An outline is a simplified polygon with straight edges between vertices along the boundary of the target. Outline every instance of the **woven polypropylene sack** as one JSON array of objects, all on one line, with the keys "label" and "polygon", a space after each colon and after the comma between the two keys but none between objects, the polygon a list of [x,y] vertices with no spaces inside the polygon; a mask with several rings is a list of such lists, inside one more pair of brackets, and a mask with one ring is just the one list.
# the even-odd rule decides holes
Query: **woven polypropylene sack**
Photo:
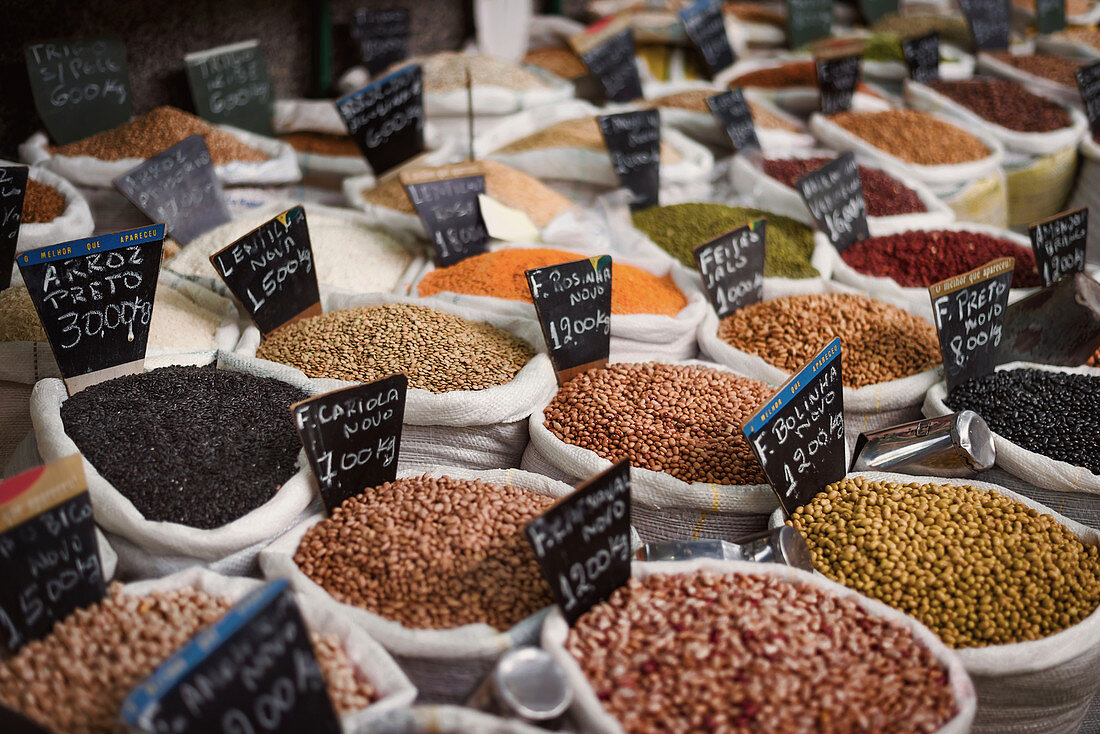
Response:
[{"label": "woven polypropylene sack", "polygon": [[[972,731],[976,734],[1058,734],[1078,731],[1095,695],[1100,689],[1100,677],[1095,674],[1100,661],[1100,608],[1082,621],[1063,631],[1041,639],[1027,642],[958,649],[954,651],[970,676],[977,692],[978,706]],[[874,481],[968,486],[1006,496],[1052,518],[1070,530],[1086,545],[1100,546],[1100,532],[1076,522],[1027,497],[1000,486],[981,481],[875,472],[858,472],[851,475]],[[772,515],[769,525],[775,526],[783,522],[781,510]]]},{"label": "woven polypropylene sack", "polygon": [[[1036,486],[1054,491],[1100,494],[1100,476],[1083,467],[1060,461],[1026,449],[993,432],[993,437],[997,453],[996,465],[1013,475],[1021,478]],[[939,382],[929,389],[923,405],[923,411],[926,416],[933,417],[955,412],[946,405],[947,391],[945,382]],[[1100,369],[1089,367],[1068,368],[1022,362],[1014,362],[998,366],[995,370],[1030,369],[1084,375],[1100,378]],[[1028,416],[1020,420],[1031,420]]]},{"label": "woven polypropylene sack", "polygon": [[50,187],[57,191],[65,201],[63,212],[50,222],[20,224],[16,252],[22,252],[36,248],[65,242],[90,236],[93,231],[93,218],[87,201],[73,185],[56,173],[38,166],[30,166],[28,174],[30,179]]},{"label": "woven polypropylene sack", "polygon": [[[1090,134],[1082,138],[1079,148],[1081,163],[1077,182],[1067,208],[1089,207],[1091,209],[1100,207],[1100,146]],[[1091,227],[1088,234],[1087,261],[1093,264],[1100,264],[1100,227]]]},{"label": "woven polypropylene sack", "polygon": [[955,213],[957,221],[976,223],[1003,228],[1008,226],[1008,201],[1006,177],[1003,170],[997,169],[986,176],[958,184],[929,185],[930,189]]},{"label": "woven polypropylene sack", "polygon": [[[391,304],[427,305],[476,322],[487,322],[524,340],[536,350],[536,354],[509,383],[475,391],[462,390],[440,393],[410,387],[407,394],[402,434],[400,467],[433,465],[459,466],[469,469],[517,468],[528,440],[527,419],[537,406],[547,401],[554,392],[556,381],[539,326],[532,318],[509,316],[458,305],[439,302],[427,304],[421,299],[375,294],[322,294],[322,303],[326,312],[352,307]],[[358,383],[333,379],[311,379],[295,368],[279,365],[311,383],[319,393],[350,386]],[[259,329],[252,324],[244,330],[237,352],[254,357],[260,341]],[[272,366],[276,363],[259,360]]]},{"label": "woven polypropylene sack", "polygon": [[[685,575],[705,570],[721,574],[767,576],[818,589],[837,597],[852,600],[870,615],[910,631],[917,642],[930,651],[947,670],[948,679],[957,709],[953,717],[938,730],[936,734],[966,734],[975,715],[976,703],[974,687],[957,653],[947,648],[931,631],[911,617],[816,574],[781,565],[707,559],[701,560],[666,562],[636,562],[631,565],[632,577],[641,579],[660,574]],[[545,621],[542,633],[542,645],[563,669],[574,696],[571,711],[586,734],[623,734],[624,730],[617,720],[604,710],[591,684],[576,661],[565,647],[570,628],[556,608]]]}]

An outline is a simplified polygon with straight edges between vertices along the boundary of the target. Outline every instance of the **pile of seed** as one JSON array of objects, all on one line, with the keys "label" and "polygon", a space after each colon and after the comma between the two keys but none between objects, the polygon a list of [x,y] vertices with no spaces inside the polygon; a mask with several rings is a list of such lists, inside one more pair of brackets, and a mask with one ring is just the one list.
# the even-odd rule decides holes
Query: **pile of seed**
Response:
[{"label": "pile of seed", "polygon": [[[486,194],[507,206],[518,209],[526,213],[537,227],[545,227],[550,221],[573,206],[570,200],[551,189],[534,177],[498,162],[489,160],[480,160],[475,162],[480,174],[485,177]],[[363,191],[362,196],[369,203],[415,216],[416,212],[399,178],[393,177],[375,188]],[[445,171],[449,166],[438,166],[434,170]],[[432,168],[416,169],[418,173]]]},{"label": "pile of seed", "polygon": [[829,120],[875,147],[910,163],[930,166],[960,163],[982,159],[990,155],[990,150],[978,138],[961,128],[916,110],[893,109],[879,112],[845,112],[832,116]]},{"label": "pile of seed", "polygon": [[66,207],[66,200],[55,188],[28,177],[26,190],[20,220],[21,224],[48,223],[62,215]]},{"label": "pile of seed", "polygon": [[1100,475],[1100,377],[1032,369],[1016,369],[999,371],[969,380],[952,391],[945,402],[954,410],[970,409],[981,415],[996,434],[1027,450],[1086,469]]},{"label": "pile of seed", "polygon": [[1002,79],[973,79],[950,81],[935,81],[927,83],[933,90],[975,113],[983,119],[1007,129],[1022,132],[1050,132],[1069,127],[1072,122],[1070,115],[1061,105],[1031,92],[1018,82]]},{"label": "pile of seed", "polygon": [[588,75],[588,70],[579,57],[572,50],[562,47],[547,47],[529,51],[523,58],[524,63],[541,68],[564,79],[574,80]]},{"label": "pile of seed", "polygon": [[195,134],[202,134],[215,166],[235,161],[256,162],[267,160],[268,156],[198,117],[172,107],[162,106],[117,127],[52,149],[53,154],[67,157],[88,156],[101,160],[111,161],[129,158],[149,158]]},{"label": "pile of seed", "polygon": [[289,144],[296,152],[318,155],[353,157],[361,156],[360,149],[353,139],[346,135],[301,131],[281,134],[277,138]]},{"label": "pile of seed", "polygon": [[414,629],[447,629],[481,622],[503,631],[553,602],[551,594],[522,531],[527,523],[547,510],[556,500],[520,488],[473,480],[422,476],[392,481],[349,498],[303,536],[294,559],[301,570],[339,602],[357,606]]},{"label": "pile of seed", "polygon": [[517,91],[544,88],[548,86],[539,76],[507,60],[483,55],[444,51],[427,56],[410,58],[390,68],[384,74],[389,74],[411,65],[419,64],[422,68],[424,92],[439,93],[467,88],[467,73],[473,86],[495,86]]},{"label": "pile of seed", "polygon": [[[880,170],[859,165],[858,170],[868,215],[878,217],[927,212],[927,208],[917,193],[892,176]],[[764,159],[763,170],[765,174],[789,187],[794,188],[799,179],[829,163],[832,159],[824,157],[806,158]]]},{"label": "pile of seed", "polygon": [[905,38],[911,38],[937,32],[940,36],[941,43],[949,43],[963,49],[970,49],[973,45],[971,34],[964,18],[960,16],[936,15],[909,15],[889,14],[879,19],[872,27],[873,31]]},{"label": "pile of seed", "polygon": [[653,575],[643,580],[633,579],[578,620],[565,645],[588,679],[605,709],[631,734],[667,732],[935,732],[952,717],[956,708],[944,666],[905,628],[869,614],[852,599],[843,599],[811,585],[762,575],[719,574],[705,570],[687,574]]},{"label": "pile of seed", "polygon": [[1059,56],[1040,54],[1014,54],[1004,51],[993,51],[989,52],[992,57],[1025,73],[1041,77],[1072,88],[1076,88],[1076,70],[1082,66],[1084,62]]},{"label": "pile of seed", "polygon": [[47,338],[27,288],[23,286],[13,286],[0,291],[0,343],[5,342],[23,341],[46,342]]},{"label": "pile of seed", "polygon": [[146,520],[178,523],[203,530],[224,526],[266,503],[295,472],[300,444],[288,407],[308,396],[303,391],[274,379],[206,367],[172,366],[104,381],[70,396],[60,407],[66,433],[96,470],[135,506]]},{"label": "pile of seed", "polygon": [[766,482],[760,466],[739,427],[772,395],[773,390],[763,383],[720,370],[699,366],[648,363],[622,363],[586,371],[564,384],[544,411],[544,427],[564,442],[587,449],[612,462],[629,456],[632,466],[665,473],[687,482],[703,482],[727,485],[754,485]]},{"label": "pile of seed", "polygon": [[718,337],[735,348],[759,356],[770,364],[791,373],[798,370],[834,338],[841,338],[843,347],[843,384],[852,389],[911,376],[931,368],[941,361],[936,329],[924,320],[899,308],[866,296],[853,294],[813,294],[791,296],[753,304],[730,315],[719,324]]},{"label": "pile of seed", "polygon": [[[1092,8],[1093,3],[1088,0],[1065,0],[1065,14],[1070,17],[1083,15],[1089,12]],[[1029,10],[1034,13],[1037,6],[1036,0],[1012,0],[1015,6]]]},{"label": "pile of seed", "polygon": [[1041,285],[1033,250],[1006,239],[978,232],[946,230],[914,231],[869,238],[850,246],[840,256],[851,267],[864,274],[891,278],[904,287],[925,287],[981,266],[996,258],[1011,257],[1015,259],[1012,288],[1035,287]]},{"label": "pile of seed", "polygon": [[510,382],[535,354],[531,346],[516,336],[485,322],[477,322],[421,305],[385,304],[344,309],[299,321],[275,331],[259,347],[256,356],[292,366],[315,378],[332,378],[360,382],[372,382],[396,373],[405,373],[410,387],[440,393],[461,390],[481,390]]},{"label": "pile of seed", "polygon": [[690,203],[653,207],[634,213],[632,217],[634,226],[687,267],[695,269],[694,248],[727,232],[762,218],[767,219],[767,237],[764,272],[765,276],[801,279],[818,277],[820,273],[810,263],[814,249],[813,231],[808,227],[790,218],[758,209],[746,207],[733,207],[710,203]]},{"label": "pile of seed", "polygon": [[722,6],[723,14],[735,17],[742,22],[772,25],[783,29],[786,25],[786,21],[783,15],[758,5],[754,2],[724,2]]},{"label": "pile of seed", "polygon": [[[562,121],[548,126],[534,133],[514,141],[498,149],[495,154],[513,154],[540,150],[570,148],[606,152],[607,148],[596,117],[586,117]],[[660,142],[660,159],[663,164],[678,163],[682,157],[678,150],[664,142]]]},{"label": "pile of seed", "polygon": [[807,505],[796,510],[789,523],[800,531],[810,547],[815,568],[832,579],[901,610],[923,622],[948,645],[957,648],[1016,643],[1046,637],[1080,622],[1100,605],[1100,554],[1095,546],[1087,546],[1054,519],[1005,496],[968,486],[883,482],[854,477],[830,485]]},{"label": "pile of seed", "polygon": [[197,302],[180,291],[162,282],[158,286],[155,297],[147,347],[149,353],[187,352],[208,350],[214,347],[215,333],[224,318],[224,312],[219,313]]},{"label": "pile of seed", "polygon": [[1087,45],[1095,49],[1100,49],[1100,29],[1094,26],[1070,26],[1065,28],[1063,32],[1070,40]]},{"label": "pile of seed", "polygon": [[[232,606],[228,601],[190,587],[141,595],[122,594],[121,585],[113,584],[104,600],[87,609],[79,610],[57,624],[47,638],[29,643],[13,658],[0,663],[0,703],[55,731],[70,734],[115,734],[122,731],[119,722],[124,699],[161,664],[200,631],[219,620]],[[336,712],[342,715],[362,709],[378,698],[373,686],[355,670],[337,636],[310,634],[314,650]]]},{"label": "pile of seed", "polygon": [[[498,298],[531,303],[532,299],[525,271],[578,260],[583,256],[565,251],[549,249],[511,248],[477,255],[465,259],[451,266],[430,271],[417,285],[417,295],[425,297],[447,292]],[[659,277],[634,266],[612,262],[611,314],[650,314],[676,316],[687,304],[687,300],[669,275]]]},{"label": "pile of seed", "polygon": [[[713,90],[699,89],[701,90],[687,90],[671,94],[651,100],[646,104],[651,108],[659,108],[666,107],[683,109],[707,114],[711,114],[705,99],[714,95]],[[765,107],[750,100],[746,100],[750,110],[755,126],[759,128],[781,130],[791,132],[801,132],[798,127]]]}]

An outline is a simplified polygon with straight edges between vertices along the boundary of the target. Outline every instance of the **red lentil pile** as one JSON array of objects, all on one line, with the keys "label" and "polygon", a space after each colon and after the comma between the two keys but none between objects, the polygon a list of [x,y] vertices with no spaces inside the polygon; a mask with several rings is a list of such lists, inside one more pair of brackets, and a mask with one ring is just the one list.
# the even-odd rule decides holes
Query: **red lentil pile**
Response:
[{"label": "red lentil pile", "polygon": [[962,81],[938,81],[928,84],[932,89],[975,113],[985,120],[1005,128],[1020,132],[1050,132],[1071,126],[1071,116],[1064,108],[1054,102],[1034,94],[1017,82],[1000,79],[973,79]]},{"label": "red lentil pile", "polygon": [[[862,184],[868,215],[877,217],[926,212],[927,208],[921,200],[918,194],[895,178],[881,171],[860,165],[858,170]],[[766,159],[763,163],[763,169],[766,174],[787,186],[793,188],[798,179],[830,162],[830,158],[819,157],[813,158]]]}]

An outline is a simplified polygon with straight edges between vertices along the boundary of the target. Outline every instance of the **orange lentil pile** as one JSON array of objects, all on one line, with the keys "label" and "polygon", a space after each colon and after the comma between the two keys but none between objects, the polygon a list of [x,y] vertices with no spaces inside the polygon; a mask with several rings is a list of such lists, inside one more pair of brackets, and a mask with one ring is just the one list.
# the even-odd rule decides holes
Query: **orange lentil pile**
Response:
[{"label": "orange lentil pile", "polygon": [[[451,266],[429,272],[418,284],[419,296],[429,296],[444,292],[495,297],[510,300],[532,302],[524,271],[581,259],[581,255],[565,251],[539,248],[535,249],[506,249],[473,256]],[[660,277],[634,266],[612,262],[612,313],[620,315],[631,314],[651,314],[675,316],[687,305],[686,298],[668,275]]]}]

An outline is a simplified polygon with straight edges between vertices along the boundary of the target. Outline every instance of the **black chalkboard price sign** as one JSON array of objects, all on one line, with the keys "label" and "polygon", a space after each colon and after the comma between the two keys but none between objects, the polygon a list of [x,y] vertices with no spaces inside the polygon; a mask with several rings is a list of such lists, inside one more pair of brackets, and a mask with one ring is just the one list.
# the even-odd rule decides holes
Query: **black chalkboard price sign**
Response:
[{"label": "black chalkboard price sign", "polygon": [[921,83],[939,80],[940,44],[939,35],[936,31],[925,35],[902,39],[902,49],[909,72],[909,76],[913,81]]},{"label": "black chalkboard price sign", "polygon": [[1028,229],[1037,264],[1044,286],[1052,285],[1063,278],[1084,270],[1088,227],[1088,207],[1084,207],[1059,214],[1030,225]]},{"label": "black chalkboard price sign", "polygon": [[799,179],[796,186],[819,227],[823,230],[840,253],[853,244],[869,237],[866,209],[858,167],[851,152],[847,152],[829,163]]},{"label": "black chalkboard price sign", "polygon": [[976,46],[980,50],[998,50],[1007,49],[1009,44],[1011,15],[1010,0],[959,0]]},{"label": "black chalkboard price sign", "polygon": [[335,105],[348,130],[376,175],[382,174],[425,151],[422,72],[421,67],[414,65],[398,71],[338,100]]},{"label": "black chalkboard price sign", "polygon": [[720,72],[733,64],[736,60],[726,32],[721,6],[718,0],[699,0],[692,5],[680,11],[679,16],[684,25],[687,34],[702,56],[712,78]]},{"label": "black chalkboard price sign", "polygon": [[0,729],[7,734],[60,734],[45,727],[15,711],[0,704]]},{"label": "black chalkboard price sign", "polygon": [[596,604],[606,599],[629,580],[631,565],[630,509],[631,485],[629,460],[622,459],[607,470],[578,486],[575,492],[561,499],[542,515],[529,523],[524,531],[563,615],[570,626]]},{"label": "black chalkboard price sign", "polygon": [[326,508],[330,512],[346,499],[367,489],[392,481],[396,478],[408,381],[406,375],[398,374],[372,383],[359,385],[319,395],[291,406],[297,429]]},{"label": "black chalkboard price sign", "polygon": [[99,601],[105,595],[105,585],[94,528],[93,518],[81,456],[74,455],[40,466],[0,482],[0,561],[4,582],[0,587],[0,631],[4,646],[10,652],[18,651],[25,643],[47,636],[56,623],[74,611]]},{"label": "black chalkboard price sign", "polygon": [[321,734],[340,734],[342,730],[336,715],[302,615],[285,580],[273,581],[248,595],[216,623],[204,630],[161,665],[124,700],[121,719],[131,730],[153,734],[190,734],[280,732],[306,732]]},{"label": "black chalkboard price sign", "polygon": [[27,188],[28,168],[24,166],[0,167],[0,290],[6,289],[10,285],[21,220],[23,204]]},{"label": "black chalkboard price sign", "polygon": [[787,515],[808,502],[828,484],[842,479],[846,472],[846,452],[844,434],[841,339],[833,339],[777,392],[743,427],[743,432]]},{"label": "black chalkboard price sign", "polygon": [[273,134],[271,121],[275,96],[268,76],[265,57],[257,39],[237,43],[189,54],[184,57],[186,72],[193,100],[200,116],[211,122],[230,125],[262,135]]},{"label": "black chalkboard price sign", "polygon": [[1087,66],[1079,67],[1075,73],[1078,87],[1090,125],[1090,131],[1094,137],[1100,134],[1100,60]]},{"label": "black chalkboard price sign", "polygon": [[1038,33],[1047,34],[1062,31],[1066,25],[1066,5],[1065,0],[1036,0],[1036,21]]},{"label": "black chalkboard price sign", "polygon": [[759,219],[696,247],[693,252],[707,294],[720,319],[743,307],[763,300],[764,259],[766,238],[766,219]]},{"label": "black chalkboard price sign", "polygon": [[582,61],[588,69],[598,80],[603,90],[606,102],[629,102],[642,97],[643,93],[635,56],[635,43],[633,30],[627,29],[612,36],[593,48],[580,55]]},{"label": "black chalkboard price sign", "polygon": [[751,149],[759,150],[761,146],[755,130],[755,126],[750,107],[744,97],[742,89],[736,88],[707,98],[707,104],[712,114],[725,131],[734,148],[739,151]]},{"label": "black chalkboard price sign", "polygon": [[852,55],[828,58],[819,58],[815,61],[821,100],[821,110],[824,115],[831,115],[848,110],[851,106],[856,87],[860,76],[860,55]]},{"label": "black chalkboard price sign", "polygon": [[478,196],[485,193],[485,180],[483,174],[418,182],[414,171],[402,178],[406,193],[424,225],[435,248],[437,266],[448,266],[485,251],[488,243],[488,234],[481,212]]},{"label": "black chalkboard price sign", "polygon": [[102,380],[142,371],[158,277],[165,228],[162,223],[73,241],[21,253],[16,257],[22,276],[46,333],[59,368],[71,394]]},{"label": "black chalkboard price sign", "polygon": [[528,270],[525,274],[551,359],[560,386],[577,374],[592,368],[606,365],[609,358],[612,273],[612,256],[604,255],[567,263]]},{"label": "black chalkboard price sign", "polygon": [[306,317],[322,313],[314,258],[304,209],[299,205],[284,212],[211,256],[209,260],[229,289],[244,307],[262,334],[266,336],[280,327]]},{"label": "black chalkboard price sign", "polygon": [[1003,324],[1015,262],[1013,258],[999,258],[971,271],[955,276],[930,286],[929,290],[935,322],[937,329],[948,392],[966,381],[992,372],[996,364],[996,353],[1003,334]]},{"label": "black chalkboard price sign", "polygon": [[408,43],[410,32],[409,10],[401,8],[375,10],[359,9],[353,14],[350,25],[350,31],[358,46],[361,59],[372,77],[396,63],[402,61],[408,56]]},{"label": "black chalkboard price sign", "polygon": [[900,5],[899,0],[858,0],[858,5],[861,15],[868,26],[873,24],[882,17],[886,15],[897,13]]},{"label": "black chalkboard price sign", "polygon": [[601,116],[597,120],[619,182],[635,195],[631,206],[632,210],[644,209],[659,204],[660,170],[660,118],[658,110],[642,110],[631,112]]},{"label": "black chalkboard price sign", "polygon": [[188,137],[115,179],[114,184],[134,205],[153,221],[164,222],[168,233],[181,244],[186,244],[201,234],[229,221],[230,215],[224,200],[222,186],[215,174],[212,159],[202,135],[196,134]]},{"label": "black chalkboard price sign", "polygon": [[787,17],[788,21],[787,34],[789,48],[797,49],[816,40],[827,38],[832,34],[833,8],[834,3],[830,0],[787,0]]},{"label": "black chalkboard price sign", "polygon": [[132,113],[132,96],[124,46],[119,38],[112,36],[69,39],[56,39],[29,43],[24,46],[24,54],[36,110],[55,142],[65,144],[117,126],[129,120]]}]

